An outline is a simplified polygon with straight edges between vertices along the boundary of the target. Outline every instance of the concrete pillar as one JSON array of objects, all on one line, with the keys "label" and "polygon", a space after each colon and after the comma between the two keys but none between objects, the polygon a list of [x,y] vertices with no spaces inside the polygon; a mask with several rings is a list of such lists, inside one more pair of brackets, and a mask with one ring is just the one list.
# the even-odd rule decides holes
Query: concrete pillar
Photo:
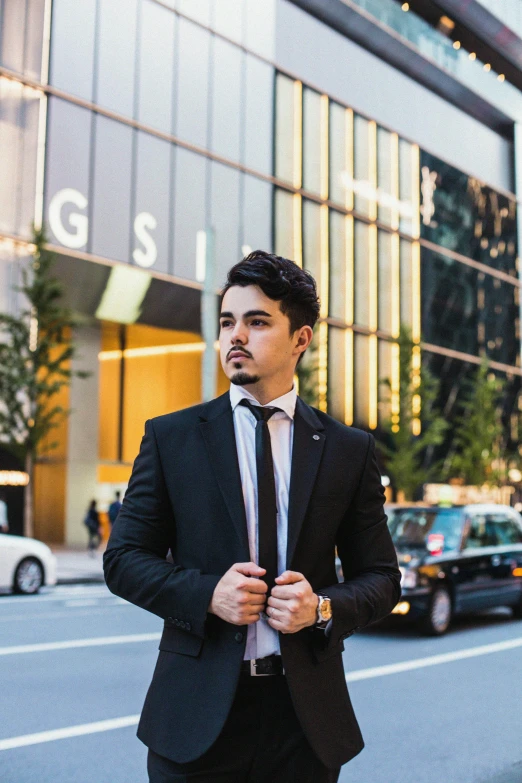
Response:
[{"label": "concrete pillar", "polygon": [[65,544],[72,546],[86,546],[87,534],[83,521],[90,501],[96,499],[98,450],[98,402],[99,386],[98,354],[101,349],[101,324],[78,327],[74,330],[74,338],[77,348],[77,354],[73,362],[73,369],[87,371],[92,373],[88,379],[73,378],[70,389],[70,407],[72,411],[68,424],[67,462],[65,496]]}]

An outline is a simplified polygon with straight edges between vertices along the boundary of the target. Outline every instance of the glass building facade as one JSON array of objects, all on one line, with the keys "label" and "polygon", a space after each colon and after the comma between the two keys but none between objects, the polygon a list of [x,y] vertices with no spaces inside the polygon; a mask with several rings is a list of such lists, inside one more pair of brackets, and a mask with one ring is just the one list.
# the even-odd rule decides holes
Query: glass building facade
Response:
[{"label": "glass building facade", "polygon": [[[520,354],[517,204],[511,172],[511,143],[476,123],[477,152],[458,149],[457,133],[437,140],[418,118],[407,127],[408,84],[388,65],[387,78],[396,80],[397,92],[393,99],[381,82],[382,62],[363,63],[368,54],[286,0],[26,0],[0,0],[0,293],[2,309],[16,313],[17,299],[12,289],[31,250],[32,225],[44,223],[69,303],[87,323],[76,335],[90,381],[75,381],[64,404],[90,411],[97,425],[73,413],[54,456],[38,463],[36,533],[50,540],[82,541],[82,504],[96,494],[104,504],[113,490],[126,485],[146,419],[200,401],[202,340],[200,332],[201,232],[213,230],[216,280],[220,286],[229,267],[250,249],[263,248],[291,258],[315,275],[321,299],[321,315],[309,362],[317,407],[344,422],[375,431],[398,410],[398,337],[402,324],[410,328],[414,343],[414,371],[421,374],[423,360],[442,378],[442,402],[449,417],[457,403],[462,379],[487,355],[494,370],[508,380],[504,413],[513,439],[518,438]],[[486,148],[506,164],[497,177],[488,177]],[[317,36],[318,56],[300,60],[309,36]],[[360,64],[342,84],[336,75],[345,61]],[[392,100],[404,105],[400,121],[389,114]],[[382,378],[391,379],[391,398],[381,399]],[[461,157],[474,164],[474,177],[458,168]],[[449,127],[459,117],[441,99]],[[218,374],[215,393],[226,389],[225,377]],[[363,86],[373,80],[375,95]]]}]

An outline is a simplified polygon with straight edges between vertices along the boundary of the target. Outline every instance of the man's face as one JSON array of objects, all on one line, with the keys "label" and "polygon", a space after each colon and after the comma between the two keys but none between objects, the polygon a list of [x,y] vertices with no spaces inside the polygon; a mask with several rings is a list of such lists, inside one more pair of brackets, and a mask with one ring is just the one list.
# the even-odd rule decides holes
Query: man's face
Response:
[{"label": "man's face", "polygon": [[227,291],[222,302],[220,320],[220,353],[223,370],[232,383],[239,385],[246,385],[271,380],[278,376],[291,379],[300,351],[297,346],[300,330],[291,335],[289,318],[281,312],[280,303],[267,297],[259,287],[253,285],[244,287],[234,286]]}]

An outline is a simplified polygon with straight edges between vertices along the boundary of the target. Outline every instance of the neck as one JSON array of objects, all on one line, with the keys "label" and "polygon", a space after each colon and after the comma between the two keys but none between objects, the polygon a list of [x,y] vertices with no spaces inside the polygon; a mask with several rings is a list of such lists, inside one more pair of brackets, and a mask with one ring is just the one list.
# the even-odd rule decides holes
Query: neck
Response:
[{"label": "neck", "polygon": [[291,391],[293,384],[293,377],[291,380],[279,381],[265,381],[261,380],[254,384],[245,385],[244,387],[261,405],[265,405]]}]

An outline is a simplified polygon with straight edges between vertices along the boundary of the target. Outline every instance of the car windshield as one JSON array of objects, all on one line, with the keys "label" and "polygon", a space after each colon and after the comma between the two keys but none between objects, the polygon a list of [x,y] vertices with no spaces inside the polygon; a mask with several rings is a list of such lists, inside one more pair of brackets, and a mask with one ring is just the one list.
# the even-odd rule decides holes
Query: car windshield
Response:
[{"label": "car windshield", "polygon": [[404,508],[406,509],[394,509],[389,522],[389,526],[393,541],[396,547],[411,547],[442,551],[452,551],[458,549],[460,544],[464,519],[461,509],[452,508],[438,509]]}]

